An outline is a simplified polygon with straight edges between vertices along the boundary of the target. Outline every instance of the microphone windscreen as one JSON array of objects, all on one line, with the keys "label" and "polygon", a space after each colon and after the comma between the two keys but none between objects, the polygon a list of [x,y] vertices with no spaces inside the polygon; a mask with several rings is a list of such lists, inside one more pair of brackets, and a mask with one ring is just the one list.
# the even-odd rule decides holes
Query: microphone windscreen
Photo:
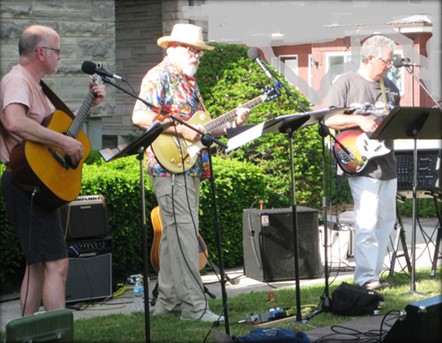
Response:
[{"label": "microphone windscreen", "polygon": [[94,62],[90,61],[84,61],[82,65],[82,72],[83,72],[90,75],[94,74],[96,71],[96,64]]},{"label": "microphone windscreen", "polygon": [[253,62],[258,56],[259,58],[259,52],[257,48],[249,48],[248,53],[247,52],[249,59],[251,59]]},{"label": "microphone windscreen", "polygon": [[396,57],[393,62],[394,67],[397,68],[402,67],[403,65],[403,59],[399,57]]}]

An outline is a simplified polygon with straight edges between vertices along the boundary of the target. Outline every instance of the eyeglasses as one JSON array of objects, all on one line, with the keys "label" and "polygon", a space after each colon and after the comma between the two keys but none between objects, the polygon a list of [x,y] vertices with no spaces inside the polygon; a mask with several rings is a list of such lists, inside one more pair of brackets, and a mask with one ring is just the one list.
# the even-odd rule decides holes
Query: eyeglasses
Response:
[{"label": "eyeglasses", "polygon": [[201,57],[205,54],[204,53],[203,51],[198,49],[191,46],[180,44],[176,46],[179,46],[184,47],[188,52],[197,57]]},{"label": "eyeglasses", "polygon": [[52,48],[48,47],[43,47],[45,46],[39,48],[50,50],[53,51],[58,55],[62,54],[61,53],[61,49]]},{"label": "eyeglasses", "polygon": [[389,67],[393,66],[393,62],[392,60],[388,61],[386,61],[382,58],[380,57],[376,57],[383,62],[387,67]]}]

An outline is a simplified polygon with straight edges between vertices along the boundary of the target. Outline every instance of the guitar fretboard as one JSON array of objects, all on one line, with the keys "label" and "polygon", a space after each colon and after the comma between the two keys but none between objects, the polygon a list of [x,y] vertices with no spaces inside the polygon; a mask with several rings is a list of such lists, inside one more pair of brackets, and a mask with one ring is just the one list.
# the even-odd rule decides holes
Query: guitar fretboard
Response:
[{"label": "guitar fretboard", "polygon": [[[236,116],[236,109],[235,109],[225,113],[225,114],[210,121],[203,125],[206,131],[207,132],[211,132],[218,127],[219,127],[228,122],[233,120]],[[266,95],[262,95],[258,97],[251,100],[245,104],[242,105],[242,107],[245,107],[250,109],[256,106],[266,100],[267,96]]]},{"label": "guitar fretboard", "polygon": [[96,96],[93,90],[91,89],[88,94],[87,94],[74,119],[66,134],[67,135],[75,139],[82,128],[84,122],[87,118],[89,116],[90,110],[94,101],[96,97]]}]

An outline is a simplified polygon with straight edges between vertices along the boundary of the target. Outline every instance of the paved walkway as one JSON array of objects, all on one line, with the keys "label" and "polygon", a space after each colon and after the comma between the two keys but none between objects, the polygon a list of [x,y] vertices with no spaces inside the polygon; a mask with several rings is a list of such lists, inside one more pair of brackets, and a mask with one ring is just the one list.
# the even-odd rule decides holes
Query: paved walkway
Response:
[{"label": "paved walkway", "polygon": [[[234,283],[227,282],[225,287],[228,298],[246,293],[262,291],[269,291],[284,287],[295,287],[295,280],[267,283],[258,281],[244,275],[242,268],[226,270],[226,274]],[[416,227],[416,254],[415,269],[431,266],[434,253],[434,243],[436,235],[438,220],[434,218],[425,218],[418,221]],[[114,298],[108,301],[91,303],[82,310],[74,310],[74,319],[102,316],[116,313],[129,314],[134,310],[133,297],[130,291],[126,291],[123,295]],[[344,242],[337,240],[329,251],[333,256],[328,257],[332,267],[329,280],[335,279],[339,280],[352,275],[352,270],[354,266],[353,259],[345,256],[339,251],[338,246],[348,246],[351,253],[351,241]],[[12,294],[0,299],[0,331],[5,331],[5,326],[8,321],[20,317],[18,294]],[[220,284],[216,275],[210,273],[203,276],[203,280],[210,292],[221,299],[222,292]],[[403,218],[407,246],[410,252],[412,222],[411,218]],[[325,284],[325,278],[318,278],[306,280],[300,280],[300,285],[317,284]],[[406,266],[404,257],[399,257],[395,266],[395,271],[399,271]],[[385,265],[388,272],[391,266],[391,259],[388,255],[385,260]],[[338,267],[338,257],[345,257],[346,261]],[[156,282],[150,282],[149,291],[151,292]],[[403,246],[399,245],[399,255],[402,251]],[[433,242],[427,243],[430,236]],[[439,265],[442,260],[438,259]]]}]

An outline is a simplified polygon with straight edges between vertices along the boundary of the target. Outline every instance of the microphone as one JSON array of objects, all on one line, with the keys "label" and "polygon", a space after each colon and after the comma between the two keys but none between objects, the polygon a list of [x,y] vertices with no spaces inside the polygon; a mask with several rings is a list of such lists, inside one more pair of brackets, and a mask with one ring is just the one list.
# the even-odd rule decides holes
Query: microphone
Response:
[{"label": "microphone", "polygon": [[250,59],[258,64],[262,70],[263,70],[267,77],[272,78],[272,75],[266,64],[261,59],[257,48],[250,48],[247,53],[249,58]]},{"label": "microphone", "polygon": [[114,78],[118,80],[123,80],[123,77],[119,76],[120,75],[113,74],[104,69],[100,62],[98,65],[91,61],[84,61],[82,65],[82,71],[87,74],[91,75],[95,73],[101,76]]},{"label": "microphone", "polygon": [[410,62],[412,61],[408,58],[401,58],[397,57],[396,59],[395,57],[393,64],[395,68],[406,67],[413,66],[420,67],[420,65]]}]

